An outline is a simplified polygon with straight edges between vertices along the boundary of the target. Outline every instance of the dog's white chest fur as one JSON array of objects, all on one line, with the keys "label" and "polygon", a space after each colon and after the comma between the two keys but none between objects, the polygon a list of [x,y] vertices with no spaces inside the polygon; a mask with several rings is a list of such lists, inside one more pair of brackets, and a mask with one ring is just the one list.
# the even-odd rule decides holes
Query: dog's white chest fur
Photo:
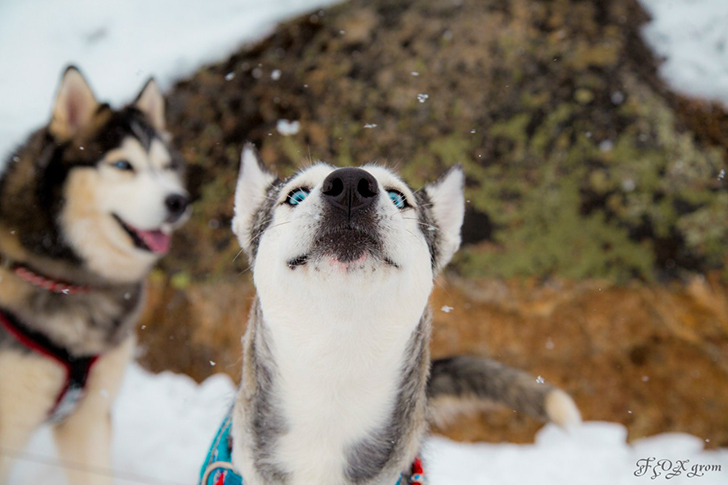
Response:
[{"label": "dog's white chest fur", "polygon": [[[283,469],[292,470],[292,484],[344,483],[348,450],[389,423],[400,382],[407,344],[418,323],[429,289],[423,287],[420,295],[412,295],[412,288],[394,288],[385,278],[369,277],[366,294],[361,293],[361,275],[332,272],[324,278],[308,278],[313,268],[299,268],[292,273],[289,283],[300,288],[271,288],[271,293],[282,291],[291,296],[282,305],[280,295],[267,294],[265,282],[257,282],[266,326],[270,329],[270,343],[277,370],[274,394],[280,405],[287,431],[279,440],[275,460]],[[322,294],[323,284],[329,297],[324,300],[313,296]],[[409,293],[407,299],[401,299],[403,291]]]}]

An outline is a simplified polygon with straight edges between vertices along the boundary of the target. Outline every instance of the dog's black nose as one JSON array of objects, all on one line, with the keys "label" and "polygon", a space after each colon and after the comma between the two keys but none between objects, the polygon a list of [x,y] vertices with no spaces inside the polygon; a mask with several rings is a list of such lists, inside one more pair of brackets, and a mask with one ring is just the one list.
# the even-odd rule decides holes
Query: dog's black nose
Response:
[{"label": "dog's black nose", "polygon": [[188,198],[184,195],[180,194],[172,194],[167,196],[165,200],[165,204],[169,214],[168,222],[176,222],[184,213],[188,206],[189,202]]},{"label": "dog's black nose", "polygon": [[379,192],[378,184],[375,178],[365,170],[357,168],[342,168],[334,171],[323,181],[322,192],[324,200],[334,207],[346,212],[349,218],[355,212],[366,208],[372,205],[376,198]]}]

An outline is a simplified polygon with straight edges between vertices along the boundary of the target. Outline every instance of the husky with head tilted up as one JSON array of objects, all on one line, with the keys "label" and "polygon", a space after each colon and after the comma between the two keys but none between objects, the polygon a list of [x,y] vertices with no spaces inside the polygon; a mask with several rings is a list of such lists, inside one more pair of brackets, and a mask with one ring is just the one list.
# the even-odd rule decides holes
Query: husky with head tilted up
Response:
[{"label": "husky with head tilted up", "polygon": [[145,275],[168,249],[172,231],[182,223],[188,211],[188,198],[183,182],[184,163],[170,148],[164,122],[164,101],[154,81],[149,81],[134,102],[119,111],[98,102],[78,70],[71,66],[62,77],[50,123],[33,134],[10,158],[0,181],[0,387],[0,484],[6,481],[11,457],[20,452],[35,429],[45,422],[52,422],[61,459],[70,463],[68,477],[72,484],[107,484],[110,478],[93,472],[110,468],[110,407],[133,348],[133,330],[143,304]]},{"label": "husky with head tilted up", "polygon": [[[435,275],[447,264],[459,246],[464,209],[464,172],[454,167],[435,183],[415,192],[394,173],[384,167],[338,168],[318,163],[283,181],[266,170],[250,145],[244,150],[236,195],[233,228],[249,258],[257,293],[245,336],[242,382],[231,416],[222,429],[208,463],[203,468],[203,483],[235,483],[241,474],[246,485],[390,485],[423,482],[418,456],[428,421],[445,417],[456,402],[495,401],[565,425],[580,421],[578,410],[568,395],[521,372],[484,359],[460,357],[430,362],[428,347],[432,320],[427,304]],[[232,437],[231,466],[214,461],[226,441],[226,432]]]}]

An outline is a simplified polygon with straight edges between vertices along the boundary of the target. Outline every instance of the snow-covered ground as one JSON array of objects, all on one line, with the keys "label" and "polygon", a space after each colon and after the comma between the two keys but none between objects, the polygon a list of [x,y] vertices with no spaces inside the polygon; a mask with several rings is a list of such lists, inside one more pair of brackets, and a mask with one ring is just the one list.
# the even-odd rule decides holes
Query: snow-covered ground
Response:
[{"label": "snow-covered ground", "polygon": [[674,89],[687,95],[721,101],[728,106],[728,0],[639,0],[654,19],[644,28],[644,37],[655,53],[666,60],[660,69],[660,73]]},{"label": "snow-covered ground", "polygon": [[[552,425],[542,428],[534,445],[494,444],[459,444],[440,437],[431,438],[427,443],[424,456],[430,485],[581,485],[585,484],[606,485],[664,483],[666,472],[651,481],[652,469],[643,476],[636,477],[637,461],[644,458],[690,460],[681,476],[669,479],[665,483],[715,485],[728,483],[728,450],[703,451],[703,440],[686,434],[667,434],[626,444],[627,430],[620,424],[589,421],[580,428],[567,433]],[[168,373],[153,375],[134,364],[129,370],[114,409],[114,461],[112,474],[117,477],[117,485],[132,485],[140,483],[151,485],[194,485],[209,444],[234,395],[234,385],[227,376],[217,374],[198,386],[189,377]],[[50,432],[45,428],[35,438],[15,468],[10,485],[60,485],[65,483],[55,457]],[[691,466],[696,465],[721,465],[721,472],[704,472],[704,476],[688,478]]]},{"label": "snow-covered ground", "polygon": [[[83,0],[0,0],[0,145],[0,160],[33,129],[46,122],[60,73],[69,62],[80,66],[100,98],[118,105],[131,99],[152,74],[166,87],[203,64],[222,59],[240,45],[263,37],[278,21],[331,4],[337,0],[135,0],[115,1]],[[688,435],[666,434],[626,445],[626,429],[614,423],[588,423],[569,435],[550,425],[541,430],[534,445],[457,444],[442,438],[432,438],[427,445],[425,457],[432,485],[495,484],[630,484],[663,482],[667,473],[652,481],[653,468],[637,478],[637,461],[646,458],[688,460],[687,470],[666,483],[728,484],[728,450],[704,452],[702,439]],[[193,484],[209,443],[233,395],[233,384],[225,376],[215,376],[199,386],[187,377],[166,373],[154,376],[133,365],[130,370],[114,412],[114,471],[118,484]],[[728,0],[641,0],[656,19],[644,31],[654,50],[668,59],[661,72],[675,88],[690,94],[728,101]],[[54,455],[49,430],[41,430],[21,457],[11,479],[11,485],[53,485],[65,483]],[[692,465],[722,465],[722,470],[687,479]]]}]

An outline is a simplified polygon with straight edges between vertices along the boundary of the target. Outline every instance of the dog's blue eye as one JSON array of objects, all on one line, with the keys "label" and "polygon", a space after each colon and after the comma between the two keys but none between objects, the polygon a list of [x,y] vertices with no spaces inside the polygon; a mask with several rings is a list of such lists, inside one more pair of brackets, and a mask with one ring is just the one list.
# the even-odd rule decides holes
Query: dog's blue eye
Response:
[{"label": "dog's blue eye", "polygon": [[389,197],[398,209],[402,209],[406,207],[407,203],[404,195],[396,190],[389,190],[388,193]]},{"label": "dog's blue eye", "polygon": [[133,168],[131,164],[126,160],[120,160],[113,163],[112,166],[117,169],[123,171],[128,171],[133,170]]},{"label": "dog's blue eye", "polygon": [[292,191],[288,196],[286,202],[294,207],[304,201],[309,194],[309,190],[303,188],[299,188]]}]

